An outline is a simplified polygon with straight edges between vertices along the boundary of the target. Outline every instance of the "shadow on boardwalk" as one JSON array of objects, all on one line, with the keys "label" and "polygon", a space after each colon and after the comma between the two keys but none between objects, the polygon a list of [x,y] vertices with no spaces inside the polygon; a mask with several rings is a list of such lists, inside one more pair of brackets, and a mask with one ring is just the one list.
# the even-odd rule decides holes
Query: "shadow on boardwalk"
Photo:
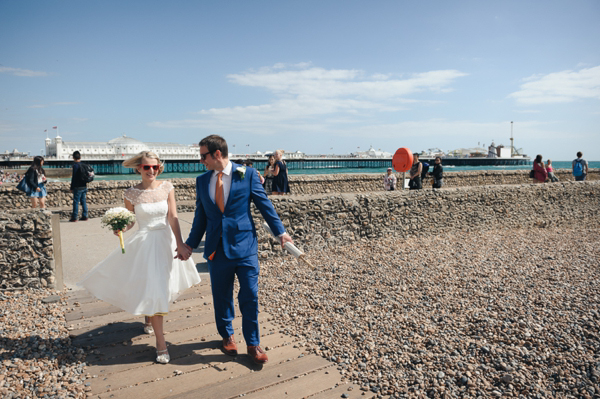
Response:
[{"label": "shadow on boardwalk", "polygon": [[[87,372],[92,376],[88,388],[90,396],[100,398],[137,398],[144,397],[161,398],[180,397],[220,399],[243,396],[247,398],[339,398],[348,388],[340,384],[341,378],[335,364],[321,357],[304,353],[295,343],[294,338],[280,333],[272,317],[264,313],[259,314],[261,329],[261,343],[267,351],[270,361],[264,366],[256,366],[245,353],[241,331],[241,317],[233,321],[240,353],[237,357],[226,356],[220,349],[221,341],[215,326],[209,283],[204,281],[199,285],[190,289],[173,305],[169,314],[165,316],[165,330],[171,361],[168,365],[155,364],[155,337],[143,333],[143,318],[128,314],[115,307],[91,297],[84,291],[72,291],[69,296],[69,310],[66,316],[74,346],[83,347],[86,353]],[[361,391],[346,392],[350,398],[360,396]]]}]

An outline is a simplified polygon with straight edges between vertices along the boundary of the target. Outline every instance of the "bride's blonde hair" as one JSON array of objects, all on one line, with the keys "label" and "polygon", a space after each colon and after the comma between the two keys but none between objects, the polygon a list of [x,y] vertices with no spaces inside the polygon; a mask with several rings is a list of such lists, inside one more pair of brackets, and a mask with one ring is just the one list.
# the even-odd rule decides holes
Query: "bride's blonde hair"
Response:
[{"label": "bride's blonde hair", "polygon": [[159,176],[164,170],[164,164],[160,160],[159,156],[155,153],[151,151],[142,151],[131,158],[124,161],[122,166],[129,168],[133,168],[138,175],[139,173],[138,168],[141,164],[143,158],[153,159],[157,159],[159,165],[158,174]]}]

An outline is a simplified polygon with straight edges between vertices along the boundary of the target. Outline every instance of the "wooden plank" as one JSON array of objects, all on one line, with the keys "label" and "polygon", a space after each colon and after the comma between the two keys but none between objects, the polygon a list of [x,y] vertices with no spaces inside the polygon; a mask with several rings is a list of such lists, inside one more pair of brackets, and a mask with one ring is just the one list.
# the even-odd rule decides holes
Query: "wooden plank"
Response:
[{"label": "wooden plank", "polygon": [[[150,341],[129,346],[115,346],[111,353],[119,352],[123,355],[117,357],[97,356],[88,360],[87,372],[98,375],[116,373],[153,363],[155,358],[155,345],[154,340]],[[173,360],[194,354],[202,354],[208,351],[216,350],[221,354],[221,345],[222,339],[218,333],[214,330],[214,325],[211,325],[213,334],[209,336],[202,337],[190,335],[179,337],[184,339],[175,343],[169,339],[167,339],[170,354]],[[292,342],[288,336],[276,335],[266,329],[261,338],[266,343],[269,348],[277,346],[290,345]],[[241,322],[239,328],[236,332],[236,338],[238,342],[239,353],[245,353],[246,349],[241,334]]]},{"label": "wooden plank", "polygon": [[[68,306],[73,307],[76,302],[82,305],[95,302],[99,302],[102,301],[88,293],[88,291],[84,290],[80,290],[76,291],[71,291],[67,296],[67,302]],[[209,295],[211,298],[212,296],[210,284],[205,284],[203,280],[203,283],[190,288],[185,293],[180,296],[177,300],[182,300],[194,298],[203,295]]]},{"label": "wooden plank", "polygon": [[100,301],[86,304],[86,307],[78,307],[74,310],[70,312],[65,314],[65,318],[67,322],[85,318],[90,318],[103,315],[122,312],[122,309],[116,306],[109,304],[105,302]]},{"label": "wooden plank", "polygon": [[[230,380],[242,375],[256,375],[253,371],[260,370],[259,366],[254,365],[248,356],[240,355],[233,357],[225,355],[218,348],[201,354],[193,354],[183,358],[179,361],[170,363],[166,365],[152,364],[127,371],[108,375],[101,379],[92,379],[92,394],[100,394],[99,398],[108,397],[112,394],[119,398],[131,398],[150,397],[154,398],[167,397],[211,384]],[[276,347],[268,352],[275,367],[279,367],[275,359],[283,359],[286,364],[289,358],[299,356],[300,352],[290,345]],[[213,398],[202,394],[196,397],[207,398]],[[176,369],[184,373],[176,376]],[[106,392],[109,388],[111,392]]]},{"label": "wooden plank", "polygon": [[[113,317],[115,321],[122,321],[132,319],[138,320],[144,316],[138,316],[125,312],[119,308],[104,302],[87,304],[85,308],[66,314],[66,320],[72,325],[77,322],[81,323],[81,320],[87,319],[91,322],[86,325],[100,325],[107,324]],[[177,301],[170,306],[169,314],[179,310],[197,307],[212,307],[212,295],[210,299],[206,298],[196,298],[183,301]],[[112,315],[122,313],[121,315],[115,316]]]},{"label": "wooden plank", "polygon": [[[73,344],[79,346],[87,346],[92,345],[99,347],[131,340],[137,337],[142,337],[148,335],[143,332],[143,319],[138,321],[114,323],[110,325],[98,327],[77,336],[72,339]],[[192,313],[183,311],[186,316],[182,317],[176,317],[179,315],[172,315],[170,319],[164,321],[164,331],[168,332],[186,329],[205,324],[214,323],[214,313],[211,311],[192,316]]]},{"label": "wooden plank", "polygon": [[[136,339],[148,335],[143,333],[143,319],[139,319],[128,322],[118,322],[93,328],[90,326],[69,332],[74,344],[80,346],[94,346],[99,347]],[[171,312],[164,318],[164,331],[171,332],[191,328],[210,323],[214,323],[214,311],[210,308],[205,308],[205,312],[194,312],[194,309],[186,309],[175,312]],[[260,320],[265,320],[265,313],[260,312]],[[236,314],[241,317],[238,309],[236,309]]]},{"label": "wooden plank", "polygon": [[289,379],[281,373],[277,375],[278,383],[245,395],[243,399],[278,399],[282,398],[291,399],[302,399],[317,393],[334,388],[340,381],[340,376],[332,363],[330,366],[312,373]]},{"label": "wooden plank", "polygon": [[301,375],[319,370],[329,366],[332,363],[321,357],[314,355],[298,358],[278,364],[277,367],[271,367],[265,366],[263,370],[259,373],[250,373],[237,378],[199,388],[193,389],[187,392],[171,397],[179,399],[216,398],[227,398],[238,397],[275,384],[277,383],[279,374],[288,376],[288,380]]},{"label": "wooden plank", "polygon": [[[114,313],[124,312],[121,308],[114,306],[103,301],[98,302],[88,303],[66,314],[65,317],[67,322],[73,321],[84,318],[89,319]],[[199,305],[208,306],[212,303],[212,296],[209,298],[204,296],[191,299],[173,302],[170,307],[170,311],[177,310],[188,307],[201,306]],[[203,305],[204,302],[209,303],[209,305]]]},{"label": "wooden plank", "polygon": [[[77,337],[81,335],[96,334],[100,331],[107,331],[114,332],[123,330],[129,328],[126,323],[134,323],[130,328],[135,328],[136,323],[143,324],[143,316],[138,316],[132,315],[126,312],[122,312],[114,314],[106,315],[88,319],[77,320],[76,322],[72,322],[68,327],[75,328],[69,332],[71,337]],[[214,318],[214,311],[211,305],[191,307],[178,310],[173,310],[164,316],[164,323],[169,323],[176,322],[180,319],[184,319],[192,317],[198,317],[204,314],[213,314]],[[239,314],[239,310],[236,307],[236,314]]]},{"label": "wooden plank", "polygon": [[[310,399],[339,399],[344,393],[348,395],[348,398],[353,399],[363,398],[367,397],[371,397],[376,394],[369,392],[364,393],[368,396],[363,395],[364,391],[361,391],[359,386],[353,384],[341,383],[338,386],[331,389],[324,390],[317,394],[310,397]],[[351,385],[353,390],[347,390]]]}]

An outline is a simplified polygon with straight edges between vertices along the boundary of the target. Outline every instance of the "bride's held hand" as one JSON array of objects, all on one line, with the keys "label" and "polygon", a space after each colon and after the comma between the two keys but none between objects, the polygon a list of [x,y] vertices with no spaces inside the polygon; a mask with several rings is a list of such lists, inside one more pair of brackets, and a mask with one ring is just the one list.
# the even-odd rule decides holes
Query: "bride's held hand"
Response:
[{"label": "bride's held hand", "polygon": [[190,257],[192,253],[192,249],[187,244],[184,243],[177,245],[176,251],[175,249],[176,254],[175,258],[185,261],[186,260]]}]

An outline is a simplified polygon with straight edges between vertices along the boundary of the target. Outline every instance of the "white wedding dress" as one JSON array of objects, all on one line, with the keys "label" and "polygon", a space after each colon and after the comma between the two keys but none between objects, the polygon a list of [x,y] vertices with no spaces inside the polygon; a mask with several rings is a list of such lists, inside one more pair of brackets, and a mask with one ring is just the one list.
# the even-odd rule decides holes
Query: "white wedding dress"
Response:
[{"label": "white wedding dress", "polygon": [[166,314],[171,303],[186,289],[200,282],[200,278],[191,257],[186,261],[175,259],[176,251],[176,240],[167,219],[168,204],[167,200],[169,192],[173,189],[173,185],[165,180],[155,190],[141,190],[133,188],[126,189],[124,196],[133,204],[139,230],[125,239],[125,254],[123,254],[116,238],[117,248],[105,259],[88,272],[78,284],[96,297],[135,315],[145,315]]}]

